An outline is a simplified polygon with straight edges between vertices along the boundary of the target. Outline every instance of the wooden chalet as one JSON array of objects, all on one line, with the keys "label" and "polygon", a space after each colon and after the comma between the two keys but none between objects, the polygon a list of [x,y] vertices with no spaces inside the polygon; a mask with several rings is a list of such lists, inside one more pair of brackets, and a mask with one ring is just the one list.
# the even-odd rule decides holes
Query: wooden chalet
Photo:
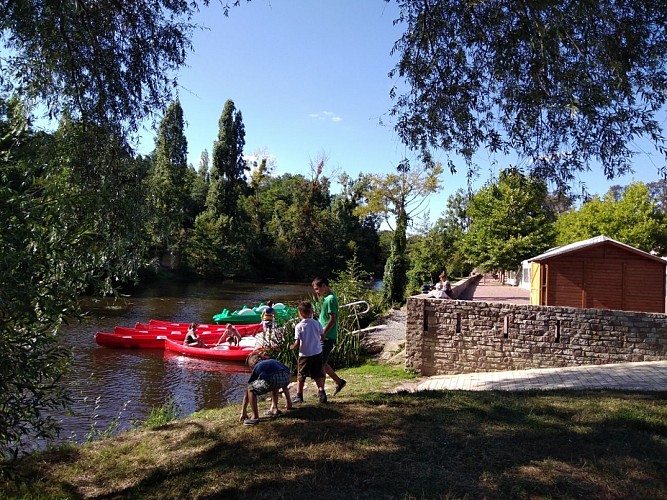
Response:
[{"label": "wooden chalet", "polygon": [[602,235],[590,239],[555,248],[528,260],[530,264],[530,303],[536,305],[559,306],[665,313],[666,277],[666,260]]}]

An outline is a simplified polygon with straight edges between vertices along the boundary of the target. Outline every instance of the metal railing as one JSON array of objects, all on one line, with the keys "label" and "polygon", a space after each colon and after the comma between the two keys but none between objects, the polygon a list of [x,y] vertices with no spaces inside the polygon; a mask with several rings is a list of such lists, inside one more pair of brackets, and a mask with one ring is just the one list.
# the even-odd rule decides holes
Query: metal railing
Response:
[{"label": "metal railing", "polygon": [[357,313],[356,308],[354,312],[355,316],[358,316],[366,314],[370,311],[370,305],[367,301],[363,300],[359,300],[361,301],[356,301],[345,304],[340,306],[340,308],[353,307],[357,308],[356,307],[360,305],[365,305],[366,309],[363,311],[358,312]]}]

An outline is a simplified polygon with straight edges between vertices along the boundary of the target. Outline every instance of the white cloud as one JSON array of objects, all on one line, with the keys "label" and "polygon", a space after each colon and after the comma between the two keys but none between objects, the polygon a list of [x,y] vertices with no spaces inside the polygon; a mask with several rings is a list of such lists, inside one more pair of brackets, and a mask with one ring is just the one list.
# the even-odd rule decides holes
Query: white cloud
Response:
[{"label": "white cloud", "polygon": [[310,118],[322,121],[330,121],[336,123],[343,121],[343,118],[339,116],[335,113],[330,111],[324,111],[317,113],[311,113],[307,116]]}]

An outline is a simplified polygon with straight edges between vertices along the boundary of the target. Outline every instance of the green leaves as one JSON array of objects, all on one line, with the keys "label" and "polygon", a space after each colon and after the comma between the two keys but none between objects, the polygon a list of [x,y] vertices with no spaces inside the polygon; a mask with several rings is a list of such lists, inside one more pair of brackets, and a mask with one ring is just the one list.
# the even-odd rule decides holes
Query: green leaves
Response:
[{"label": "green leaves", "polygon": [[211,187],[208,194],[207,203],[207,209],[213,211],[217,216],[221,215],[236,216],[238,212],[237,199],[246,193],[245,173],[248,168],[243,157],[243,149],[245,145],[245,128],[240,110],[236,109],[233,100],[226,100],[219,122],[219,130],[217,139],[214,144],[211,175]]},{"label": "green leaves", "polygon": [[173,72],[184,63],[193,27],[188,21],[196,8],[196,3],[165,0],[154,2],[143,0],[121,3],[111,0],[100,0],[93,2],[20,2],[4,1],[0,3],[0,43],[9,49],[7,58],[0,59],[0,68],[7,84],[25,100],[36,99],[44,103],[50,117],[58,119],[66,109],[74,118],[132,128],[156,109],[164,109],[171,98],[174,85]]},{"label": "green leaves", "polygon": [[0,274],[3,278],[0,296],[0,454],[11,454],[20,449],[25,438],[47,438],[57,431],[57,423],[45,415],[50,409],[64,406],[68,401],[66,390],[57,383],[67,367],[70,353],[58,341],[57,333],[60,322],[79,318],[78,296],[84,291],[110,293],[116,285],[133,277],[143,252],[141,240],[141,189],[137,177],[140,173],[124,142],[107,129],[64,120],[55,135],[35,134],[23,124],[22,113],[15,101],[0,107],[0,153],[0,223],[4,229],[0,235]]},{"label": "green leaves", "polygon": [[176,101],[170,105],[159,127],[154,158],[147,182],[147,202],[150,208],[147,212],[149,217],[146,224],[155,256],[159,258],[168,251],[179,256],[180,240],[186,220],[186,210],[191,194],[185,189],[188,178],[187,155],[187,141],[184,135],[184,118],[180,102]]},{"label": "green leaves", "polygon": [[638,182],[629,184],[618,200],[614,198],[613,191],[608,192],[603,198],[596,197],[585,203],[577,210],[571,210],[563,214],[556,223],[558,245],[562,245],[597,236],[604,235],[648,252],[655,251],[662,253],[667,249],[667,228],[664,215],[658,208],[658,203],[644,183]]},{"label": "green leaves", "polygon": [[467,213],[471,221],[468,233],[464,236],[462,247],[466,257],[470,262],[486,270],[499,269],[516,269],[524,259],[542,252],[553,245],[553,213],[544,205],[547,192],[545,183],[537,178],[525,176],[515,169],[508,169],[501,172],[498,180],[494,183],[489,183],[472,196]]},{"label": "green leaves", "polygon": [[667,45],[667,10],[662,0],[638,2],[619,2],[612,0],[577,2],[550,0],[539,2],[518,2],[499,0],[480,2],[436,0],[428,2],[399,1],[405,33],[393,48],[401,57],[391,76],[405,80],[409,87],[405,93],[397,96],[392,112],[397,118],[397,131],[405,143],[429,157],[432,149],[451,150],[467,159],[471,171],[475,152],[485,149],[503,154],[514,153],[529,162],[528,172],[560,185],[568,185],[576,172],[586,170],[591,161],[598,161],[609,178],[629,171],[634,151],[633,141],[644,135],[664,155],[664,130],[655,117],[667,100],[667,71],[665,64]]}]

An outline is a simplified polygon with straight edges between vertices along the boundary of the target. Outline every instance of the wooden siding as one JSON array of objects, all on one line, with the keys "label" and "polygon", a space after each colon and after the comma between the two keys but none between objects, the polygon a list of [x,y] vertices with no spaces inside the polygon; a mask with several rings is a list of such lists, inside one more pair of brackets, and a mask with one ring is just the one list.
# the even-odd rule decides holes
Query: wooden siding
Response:
[{"label": "wooden siding", "polygon": [[633,311],[656,312],[661,313],[665,313],[665,267],[655,262],[644,261],[640,263],[629,263],[625,264],[624,278],[624,297],[625,301],[623,309]]},{"label": "wooden siding", "polygon": [[547,303],[543,305],[553,305],[569,307],[582,307],[583,273],[583,261],[579,259],[572,260],[560,258],[549,262],[549,281],[547,284]]},{"label": "wooden siding", "polygon": [[[540,262],[541,273],[547,276],[546,291],[539,299],[541,305],[621,310],[664,313],[666,288],[665,279],[665,264],[610,244],[603,244],[568,254],[561,255]],[[531,303],[536,304],[535,298],[531,293]]]},{"label": "wooden siding", "polygon": [[623,298],[624,294],[623,285],[623,261],[619,260],[611,260],[592,260],[584,262],[584,307],[590,308],[607,309],[623,309]]}]

